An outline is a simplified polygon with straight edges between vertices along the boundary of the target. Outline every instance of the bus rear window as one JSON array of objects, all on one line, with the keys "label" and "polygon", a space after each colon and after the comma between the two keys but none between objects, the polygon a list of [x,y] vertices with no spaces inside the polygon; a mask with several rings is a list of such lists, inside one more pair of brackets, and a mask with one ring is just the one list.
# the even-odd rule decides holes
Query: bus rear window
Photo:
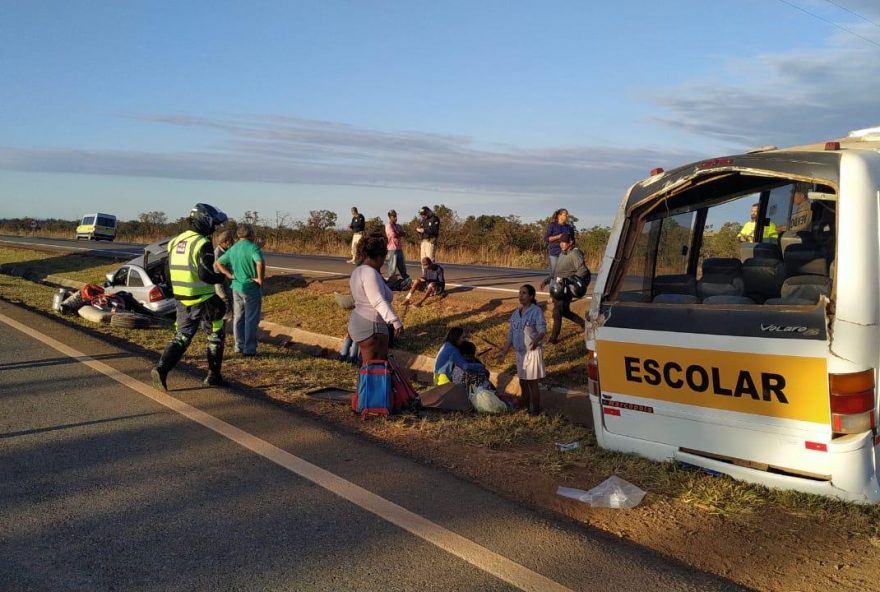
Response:
[{"label": "bus rear window", "polygon": [[[834,260],[836,251],[834,190],[826,185],[751,176],[752,191],[741,189],[726,195],[720,190],[724,185],[709,182],[662,202],[639,218],[635,214],[624,228],[634,236],[622,237],[623,252],[618,265],[623,267],[611,273],[618,285],[607,287],[608,300],[650,302],[667,305],[816,305],[823,296],[831,298]],[[810,195],[830,195],[832,199],[810,199]]]},{"label": "bus rear window", "polygon": [[97,221],[97,225],[100,226],[114,228],[116,222],[114,218],[106,217],[102,216],[98,216]]}]

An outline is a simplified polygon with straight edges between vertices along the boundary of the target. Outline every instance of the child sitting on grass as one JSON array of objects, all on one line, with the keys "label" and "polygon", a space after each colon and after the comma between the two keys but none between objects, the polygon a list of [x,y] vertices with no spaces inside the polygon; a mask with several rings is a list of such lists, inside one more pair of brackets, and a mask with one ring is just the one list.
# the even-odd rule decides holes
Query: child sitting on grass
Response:
[{"label": "child sitting on grass", "polygon": [[494,387],[489,380],[489,371],[477,357],[477,349],[474,343],[469,341],[462,341],[459,346],[459,350],[462,356],[470,365],[465,368],[455,366],[452,371],[452,383],[463,384],[469,386],[486,388],[495,391]]}]

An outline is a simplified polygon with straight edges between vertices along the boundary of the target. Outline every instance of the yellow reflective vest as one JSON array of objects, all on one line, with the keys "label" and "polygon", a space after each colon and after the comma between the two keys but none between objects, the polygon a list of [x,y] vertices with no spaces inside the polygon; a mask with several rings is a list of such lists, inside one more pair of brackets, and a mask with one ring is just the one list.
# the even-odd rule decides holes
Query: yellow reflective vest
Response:
[{"label": "yellow reflective vest", "polygon": [[[745,238],[744,239],[749,242],[755,242],[756,221],[748,220],[743,226],[738,236]],[[771,219],[763,228],[763,238],[778,238],[778,230],[776,225]]]},{"label": "yellow reflective vest", "polygon": [[210,240],[194,231],[189,230],[172,239],[168,244],[170,279],[174,295],[184,306],[192,306],[209,299],[214,293],[214,286],[203,281],[198,274],[198,255],[201,249]]}]

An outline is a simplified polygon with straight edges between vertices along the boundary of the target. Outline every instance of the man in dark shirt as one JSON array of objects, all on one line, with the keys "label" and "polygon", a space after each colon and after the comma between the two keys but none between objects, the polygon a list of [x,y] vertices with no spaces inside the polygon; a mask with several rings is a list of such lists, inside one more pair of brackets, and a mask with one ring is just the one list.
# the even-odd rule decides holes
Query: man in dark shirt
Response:
[{"label": "man in dark shirt", "polygon": [[435,249],[437,240],[439,236],[440,222],[439,217],[430,210],[427,206],[423,206],[419,211],[420,220],[416,230],[421,238],[420,249],[420,260],[427,258],[433,261],[435,260]]},{"label": "man in dark shirt", "polygon": [[349,228],[353,233],[351,245],[351,258],[347,263],[355,264],[357,263],[356,258],[357,246],[363,235],[365,227],[365,217],[359,213],[357,207],[352,207],[351,209],[352,219]]},{"label": "man in dark shirt", "polygon": [[418,290],[423,289],[425,293],[421,300],[415,305],[420,308],[426,299],[433,295],[441,295],[445,290],[445,275],[443,267],[426,257],[422,259],[423,276],[419,278],[415,282],[405,298],[404,304],[408,306],[414,292]]},{"label": "man in dark shirt", "polygon": [[[556,276],[553,280],[554,283],[567,282],[573,276],[584,279],[589,278],[590,272],[585,264],[583,253],[574,245],[573,238],[567,234],[563,234],[559,241],[560,253],[555,269]],[[551,336],[547,343],[554,344],[558,342],[563,317],[575,322],[582,330],[585,325],[585,320],[570,309],[570,294],[564,297],[558,298],[554,296],[553,321]],[[551,287],[551,296],[555,292]]]}]

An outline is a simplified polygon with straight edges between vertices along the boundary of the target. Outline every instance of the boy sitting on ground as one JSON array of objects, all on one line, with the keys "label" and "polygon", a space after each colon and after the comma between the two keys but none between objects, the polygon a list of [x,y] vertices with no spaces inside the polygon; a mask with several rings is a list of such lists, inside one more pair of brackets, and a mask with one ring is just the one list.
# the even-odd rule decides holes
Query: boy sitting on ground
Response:
[{"label": "boy sitting on ground", "polygon": [[421,299],[415,306],[420,307],[426,299],[433,295],[441,295],[445,289],[445,277],[443,268],[438,264],[433,262],[430,258],[426,257],[422,259],[423,275],[416,280],[405,299],[405,304],[409,304],[412,296],[416,290],[423,289],[425,293]]}]

